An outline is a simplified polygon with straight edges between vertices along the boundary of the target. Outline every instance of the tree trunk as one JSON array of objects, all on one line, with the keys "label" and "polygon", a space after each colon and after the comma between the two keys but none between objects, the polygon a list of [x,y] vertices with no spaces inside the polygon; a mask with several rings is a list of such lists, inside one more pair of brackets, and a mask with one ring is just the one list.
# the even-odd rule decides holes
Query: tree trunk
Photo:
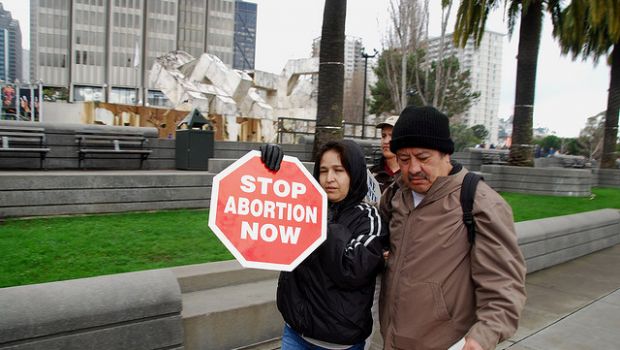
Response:
[{"label": "tree trunk", "polygon": [[312,159],[315,160],[317,153],[324,144],[332,140],[338,140],[343,138],[343,104],[344,70],[345,25],[347,0],[325,0],[320,46],[319,67],[319,75],[316,131]]},{"label": "tree trunk", "polygon": [[608,93],[607,109],[605,116],[605,125],[603,143],[603,152],[601,160],[600,168],[607,168],[609,169],[616,168],[616,160],[618,156],[616,152],[616,145],[618,133],[618,117],[620,109],[620,41],[614,45],[611,57],[611,70],[610,85]]},{"label": "tree trunk", "polygon": [[543,5],[541,0],[537,0],[530,3],[527,9],[522,8],[519,43],[517,60],[516,88],[513,121],[512,143],[510,149],[509,164],[515,166],[533,166],[533,148],[532,141],[533,113],[535,94],[537,63],[542,25]]}]

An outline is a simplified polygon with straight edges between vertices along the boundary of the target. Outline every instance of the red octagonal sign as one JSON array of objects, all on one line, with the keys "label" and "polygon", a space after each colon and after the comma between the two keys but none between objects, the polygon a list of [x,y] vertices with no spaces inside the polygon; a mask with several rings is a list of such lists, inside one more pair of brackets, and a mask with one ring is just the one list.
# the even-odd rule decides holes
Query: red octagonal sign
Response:
[{"label": "red octagonal sign", "polygon": [[213,178],[209,219],[209,226],[243,267],[291,271],[318,247],[326,239],[327,196],[315,179],[296,157],[284,156],[279,172],[270,172],[260,160],[260,152],[252,150]]}]

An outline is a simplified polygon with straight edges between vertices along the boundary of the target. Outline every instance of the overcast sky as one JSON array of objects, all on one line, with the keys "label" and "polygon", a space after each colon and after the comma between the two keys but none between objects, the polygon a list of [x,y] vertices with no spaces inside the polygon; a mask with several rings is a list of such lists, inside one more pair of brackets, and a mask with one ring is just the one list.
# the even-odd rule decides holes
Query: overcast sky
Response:
[{"label": "overcast sky", "polygon": [[[605,110],[609,83],[609,69],[603,57],[595,68],[591,61],[572,61],[570,57],[562,56],[558,47],[551,35],[551,24],[547,15],[544,23],[538,67],[534,120],[534,127],[547,127],[561,137],[576,137],[588,117]],[[277,73],[281,71],[288,59],[309,57],[311,50],[312,40],[320,35],[324,1],[314,0],[253,0],[258,6],[256,61],[255,69]],[[362,38],[368,53],[382,48],[382,39],[388,24],[387,12],[389,0],[364,1],[360,0],[348,0],[347,7],[346,34]],[[500,101],[499,118],[511,116],[514,102],[518,29],[511,39],[505,37],[503,51],[501,96]],[[29,48],[29,0],[2,0],[3,5],[20,23],[25,49]],[[488,29],[502,33],[507,33],[501,7],[488,22]],[[438,34],[440,15],[439,1],[430,1],[437,7],[431,10],[430,35]],[[457,11],[453,10],[452,19]]]}]

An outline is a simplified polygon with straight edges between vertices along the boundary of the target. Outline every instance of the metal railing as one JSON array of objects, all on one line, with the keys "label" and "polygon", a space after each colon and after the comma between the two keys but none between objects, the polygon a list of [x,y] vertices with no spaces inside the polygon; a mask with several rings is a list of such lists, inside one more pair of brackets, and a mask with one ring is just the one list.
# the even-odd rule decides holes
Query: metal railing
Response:
[{"label": "metal railing", "polygon": [[314,136],[316,128],[316,120],[312,119],[301,119],[280,117],[282,118],[278,118],[278,125],[277,129],[278,137],[278,143],[282,144],[283,143],[293,144],[300,143],[302,136]]},{"label": "metal railing", "polygon": [[[301,142],[305,136],[314,136],[316,131],[316,119],[304,119],[281,117],[278,120],[278,127],[277,131],[278,135],[278,143],[290,143],[294,144]],[[376,140],[380,139],[380,129],[376,129],[374,125],[349,122],[343,121],[344,135],[345,138],[350,138]],[[362,138],[362,130],[366,132]]]}]

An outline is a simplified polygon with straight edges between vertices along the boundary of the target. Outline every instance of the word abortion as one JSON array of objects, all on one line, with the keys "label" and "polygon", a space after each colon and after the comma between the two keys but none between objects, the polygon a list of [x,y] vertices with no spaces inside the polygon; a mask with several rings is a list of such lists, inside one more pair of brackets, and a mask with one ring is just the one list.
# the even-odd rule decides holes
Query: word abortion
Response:
[{"label": "word abortion", "polygon": [[227,201],[225,206],[224,213],[238,215],[250,215],[257,218],[262,218],[284,220],[290,221],[312,223],[317,223],[317,216],[318,207],[306,206],[298,204],[294,204],[283,202],[276,202],[267,200],[255,199],[251,200],[247,198],[230,196]]}]

